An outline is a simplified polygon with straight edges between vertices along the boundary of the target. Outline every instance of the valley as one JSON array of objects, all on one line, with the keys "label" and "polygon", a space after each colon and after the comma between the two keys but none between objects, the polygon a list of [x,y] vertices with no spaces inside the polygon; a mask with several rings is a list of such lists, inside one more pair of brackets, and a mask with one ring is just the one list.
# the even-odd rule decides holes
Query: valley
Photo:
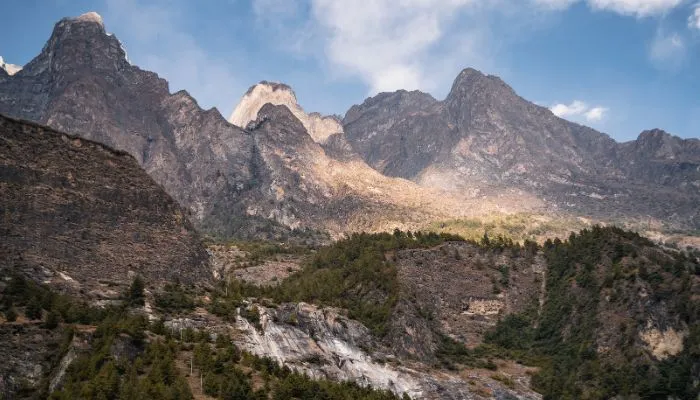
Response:
[{"label": "valley", "polygon": [[171,93],[168,81],[127,61],[124,47],[97,13],[60,19],[42,51],[22,68],[0,60],[0,352],[0,399],[499,399],[698,399],[700,388],[700,140],[679,138],[656,128],[642,132],[636,140],[620,143],[603,133],[561,118],[522,97],[500,78],[469,68],[460,71],[444,100],[416,90],[376,93],[340,116],[304,111],[290,85],[265,80],[250,87],[226,120],[216,108],[204,110],[186,90]]}]

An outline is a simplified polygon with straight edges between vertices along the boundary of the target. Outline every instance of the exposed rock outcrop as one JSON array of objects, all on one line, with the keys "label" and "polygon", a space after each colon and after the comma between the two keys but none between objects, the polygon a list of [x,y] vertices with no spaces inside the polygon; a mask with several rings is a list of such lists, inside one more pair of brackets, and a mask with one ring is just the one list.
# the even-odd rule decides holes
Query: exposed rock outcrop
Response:
[{"label": "exposed rock outcrop", "polygon": [[[405,393],[415,399],[483,399],[487,398],[504,399],[539,399],[540,395],[519,384],[509,387],[494,379],[474,373],[471,377],[471,384],[458,374],[433,369],[421,363],[401,364],[382,351],[381,347],[373,341],[368,329],[359,323],[344,316],[339,310],[317,307],[302,303],[296,304],[284,304],[274,309],[256,305],[260,319],[259,327],[240,316],[235,326],[242,334],[234,339],[241,347],[258,355],[272,358],[313,377],[355,382],[359,384],[389,390],[400,396]],[[476,381],[489,391],[476,392]]]},{"label": "exposed rock outcrop", "polygon": [[528,307],[536,306],[542,290],[546,266],[541,254],[532,254],[523,249],[502,252],[484,251],[471,243],[453,242],[429,249],[414,249],[399,251],[395,256],[403,295],[392,317],[389,341],[395,354],[427,361],[434,360],[440,334],[445,334],[471,348],[481,344],[485,333],[507,314],[522,312]]}]

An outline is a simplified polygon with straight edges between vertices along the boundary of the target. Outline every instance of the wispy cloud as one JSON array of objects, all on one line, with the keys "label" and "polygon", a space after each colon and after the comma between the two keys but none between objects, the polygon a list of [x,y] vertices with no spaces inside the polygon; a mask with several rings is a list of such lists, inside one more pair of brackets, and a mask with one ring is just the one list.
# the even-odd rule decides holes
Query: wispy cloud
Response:
[{"label": "wispy cloud", "polygon": [[644,17],[666,13],[682,4],[686,0],[587,0],[588,4],[595,9],[613,11],[623,15],[629,15],[639,17]]},{"label": "wispy cloud", "polygon": [[119,37],[126,45],[131,61],[147,70],[155,71],[170,82],[171,91],[186,89],[197,99],[202,107],[207,108],[214,106],[223,107],[220,111],[225,114],[231,110],[236,99],[230,94],[241,92],[246,85],[236,81],[232,66],[225,60],[216,58],[209,53],[185,30],[181,28],[186,17],[183,13],[184,7],[179,7],[177,2],[161,0],[156,1],[136,0],[106,0],[105,20],[108,30],[112,27],[119,32]]},{"label": "wispy cloud", "polygon": [[584,115],[585,116],[587,121],[592,122],[598,122],[602,120],[605,116],[609,110],[608,108],[597,106],[599,107],[594,107],[585,112]]},{"label": "wispy cloud", "polygon": [[698,3],[694,5],[692,13],[688,18],[688,26],[692,29],[696,29],[700,30],[700,3]]},{"label": "wispy cloud", "polygon": [[553,114],[562,118],[574,119],[578,119],[582,117],[588,122],[601,122],[607,114],[609,110],[608,108],[600,106],[591,107],[585,102],[578,100],[574,100],[571,104],[565,104],[561,103],[553,105],[550,109]]},{"label": "wispy cloud", "polygon": [[[359,3],[354,0],[251,0],[255,30],[252,34],[270,37],[264,41],[275,52],[281,47],[294,54],[311,57],[331,78],[340,77],[358,79],[367,87],[369,94],[399,89],[418,89],[438,94],[447,91],[452,79],[461,68],[469,66],[500,74],[507,66],[499,65],[499,49],[508,47],[508,39],[502,33],[494,31],[493,18],[507,18],[509,29],[519,31],[513,25],[536,25],[537,18],[562,11],[577,3],[586,5],[591,9],[640,18],[664,14],[683,4],[684,0],[403,0],[377,0]],[[231,62],[202,44],[186,28],[188,2],[180,0],[104,0],[106,5],[105,20],[108,28],[115,27],[126,46],[132,61],[143,68],[155,71],[170,81],[172,90],[187,89],[206,107],[217,105],[225,115],[233,106],[240,93],[251,84]],[[682,38],[664,34],[655,39],[649,50],[649,59],[657,66],[674,66],[685,48]],[[591,107],[578,117],[593,121],[603,120],[608,110],[603,107]],[[696,8],[688,23],[691,27],[700,26],[700,8]]]},{"label": "wispy cloud", "polygon": [[[593,10],[611,12],[639,18],[665,14],[682,4],[684,0],[530,0],[526,2],[518,0],[494,0],[490,1],[468,0],[377,0],[360,4],[353,0],[253,0],[256,13],[277,22],[270,27],[277,29],[289,22],[292,15],[297,26],[286,26],[279,36],[281,42],[290,41],[289,37],[304,38],[303,43],[297,40],[291,47],[313,52],[327,65],[331,75],[357,77],[367,85],[370,94],[399,89],[419,89],[429,91],[439,91],[448,85],[448,80],[465,65],[493,71],[498,46],[507,40],[491,32],[490,19],[493,15],[508,16],[516,23],[522,24],[524,19],[540,17],[538,11],[558,12],[578,3],[585,3]],[[457,45],[445,45],[449,41]]]},{"label": "wispy cloud", "polygon": [[454,28],[452,24],[456,16],[465,11],[479,7],[476,0],[409,0],[397,2],[392,0],[380,0],[362,3],[360,7],[355,0],[311,0],[312,15],[328,39],[325,45],[325,54],[330,62],[345,74],[358,76],[369,85],[371,93],[399,89],[432,89],[435,83],[430,77],[431,59],[450,60],[458,50],[466,61],[478,54],[484,54],[479,50],[479,35],[473,27],[453,35],[464,38],[465,47],[440,47],[446,32]]},{"label": "wispy cloud", "polygon": [[580,0],[532,0],[535,4],[553,10],[560,10],[565,9],[577,2]]},{"label": "wispy cloud", "polygon": [[[686,0],[585,0],[589,7],[595,10],[615,12],[622,15],[635,16],[639,18],[662,14],[666,13],[682,4]],[[552,9],[559,10],[565,9],[574,4],[584,0],[532,0],[535,4]]]},{"label": "wispy cloud", "polygon": [[651,43],[649,50],[649,57],[654,66],[662,70],[675,71],[679,69],[683,64],[685,60],[687,51],[685,42],[680,34],[676,32],[671,32],[667,33],[659,29]]}]

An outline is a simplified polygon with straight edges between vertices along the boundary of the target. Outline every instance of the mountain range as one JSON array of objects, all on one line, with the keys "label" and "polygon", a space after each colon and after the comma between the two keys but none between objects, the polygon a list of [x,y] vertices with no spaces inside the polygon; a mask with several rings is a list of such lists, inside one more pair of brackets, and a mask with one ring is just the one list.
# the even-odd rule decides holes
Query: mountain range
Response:
[{"label": "mountain range", "polygon": [[602,133],[557,117],[547,109],[521,98],[501,79],[467,68],[459,74],[446,98],[440,101],[420,91],[381,93],[349,109],[343,118],[304,112],[289,86],[265,81],[248,89],[227,122],[217,109],[203,110],[185,90],[170,94],[167,81],[130,63],[117,37],[107,33],[100,15],[90,13],[59,21],[39,56],[11,75],[0,69],[0,113],[37,122],[128,152],[179,203],[188,209],[196,226],[213,236],[281,236],[293,231],[326,232],[336,236],[345,231],[380,230],[394,227],[420,229],[428,223],[477,217],[496,212],[571,216],[616,223],[648,222],[664,230],[694,231],[700,227],[700,140],[677,138],[661,130],[644,131],[635,142],[619,143]]},{"label": "mountain range", "polygon": [[[0,399],[137,398],[511,399],[627,398],[698,399],[700,389],[700,251],[668,241],[658,243],[609,223],[662,234],[679,233],[695,241],[700,223],[700,140],[678,138],[658,129],[642,132],[637,140],[619,144],[605,134],[565,120],[524,99],[500,79],[469,68],[461,72],[443,101],[418,91],[381,93],[337,116],[304,111],[288,84],[264,81],[250,87],[226,120],[217,109],[203,110],[186,91],[171,93],[167,81],[130,63],[118,38],[108,33],[98,13],[60,20],[40,54],[23,68],[0,62],[0,354]],[[477,232],[477,238],[452,234],[456,228]]]}]

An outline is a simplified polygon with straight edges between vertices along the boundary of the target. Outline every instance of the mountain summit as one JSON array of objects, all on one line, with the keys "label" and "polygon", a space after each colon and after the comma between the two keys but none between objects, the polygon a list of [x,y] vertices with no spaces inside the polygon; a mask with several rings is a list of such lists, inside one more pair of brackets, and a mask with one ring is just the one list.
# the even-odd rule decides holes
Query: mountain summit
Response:
[{"label": "mountain summit", "polygon": [[322,116],[318,113],[307,114],[299,105],[294,91],[285,84],[263,81],[251,87],[244,95],[230,116],[229,122],[240,127],[246,127],[250,122],[255,120],[260,109],[266,104],[282,105],[288,108],[292,113],[303,125],[306,130],[317,143],[325,143],[330,135],[342,132],[342,127],[337,119],[327,116]]}]

